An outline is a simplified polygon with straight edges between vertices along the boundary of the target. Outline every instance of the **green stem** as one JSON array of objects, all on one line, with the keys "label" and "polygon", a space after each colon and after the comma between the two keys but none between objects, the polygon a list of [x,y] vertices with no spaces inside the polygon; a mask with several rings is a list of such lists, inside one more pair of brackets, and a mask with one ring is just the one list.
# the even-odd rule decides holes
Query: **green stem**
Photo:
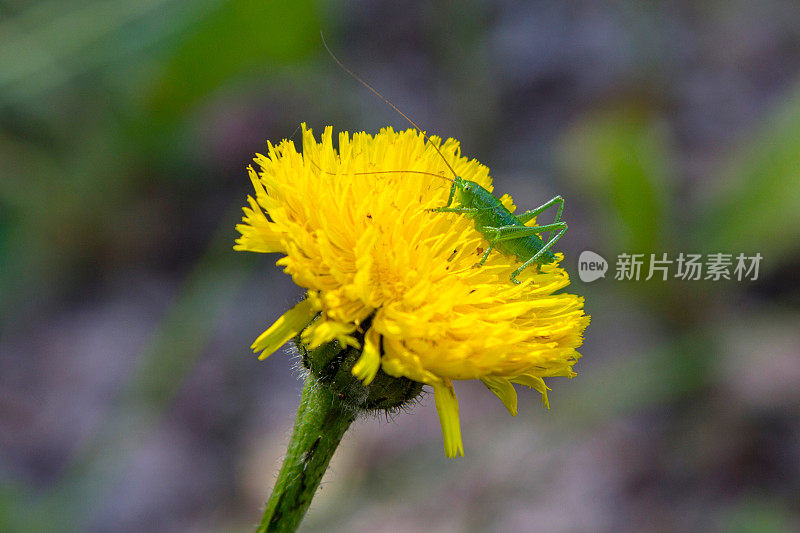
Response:
[{"label": "green stem", "polygon": [[345,406],[335,394],[309,374],[304,385],[299,408],[287,454],[258,529],[257,533],[295,531],[307,510],[331,459],[343,435],[355,418],[355,411]]}]

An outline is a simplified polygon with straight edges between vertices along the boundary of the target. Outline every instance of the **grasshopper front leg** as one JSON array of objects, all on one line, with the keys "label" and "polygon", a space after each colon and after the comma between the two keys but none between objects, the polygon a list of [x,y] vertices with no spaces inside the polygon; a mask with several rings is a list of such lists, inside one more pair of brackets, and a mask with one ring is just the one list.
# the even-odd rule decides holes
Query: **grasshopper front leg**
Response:
[{"label": "grasshopper front leg", "polygon": [[464,213],[476,213],[483,209],[473,208],[451,208],[446,206],[444,207],[427,209],[427,211],[432,212],[443,212]]},{"label": "grasshopper front leg", "polygon": [[451,186],[447,203],[443,207],[434,209],[431,209],[431,211],[439,211],[443,209],[447,208],[453,203],[456,187],[456,183],[454,182]]},{"label": "grasshopper front leg", "polygon": [[489,241],[489,235],[487,234],[493,233],[494,237],[490,240],[489,245],[483,254],[479,262],[474,265],[474,267],[479,267],[483,265],[487,259],[489,255],[494,248],[499,239],[500,231],[502,227],[499,228],[487,226],[483,228],[484,234]]}]

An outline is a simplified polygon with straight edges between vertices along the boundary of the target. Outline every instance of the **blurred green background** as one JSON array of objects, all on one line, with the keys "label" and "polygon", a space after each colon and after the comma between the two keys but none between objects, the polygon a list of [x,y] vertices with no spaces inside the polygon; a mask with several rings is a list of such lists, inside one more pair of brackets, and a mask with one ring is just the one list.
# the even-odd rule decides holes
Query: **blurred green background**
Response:
[{"label": "blurred green background", "polygon": [[[291,357],[278,354],[260,363],[249,350],[250,342],[302,294],[266,255],[233,253],[234,227],[251,187],[244,168],[267,141],[291,137],[300,123],[354,132],[408,124],[334,65],[321,46],[320,29],[341,59],[430,132],[460,139],[464,153],[491,167],[497,191],[511,193],[521,208],[531,208],[560,192],[567,200],[568,233],[558,244],[591,319],[576,380],[552,379],[551,411],[541,409],[536,393],[522,393],[516,420],[480,383],[458,383],[466,458],[446,460],[431,396],[410,415],[360,421],[347,435],[301,529],[308,531],[568,531],[669,530],[782,531],[800,529],[800,5],[790,1],[741,2],[444,2],[180,0],[0,1],[0,531],[249,531],[258,519],[283,453],[302,384]],[[622,253],[762,253],[757,281],[617,281],[613,277],[616,255]],[[577,255],[593,250],[611,262],[607,278],[585,284],[577,278]]]}]

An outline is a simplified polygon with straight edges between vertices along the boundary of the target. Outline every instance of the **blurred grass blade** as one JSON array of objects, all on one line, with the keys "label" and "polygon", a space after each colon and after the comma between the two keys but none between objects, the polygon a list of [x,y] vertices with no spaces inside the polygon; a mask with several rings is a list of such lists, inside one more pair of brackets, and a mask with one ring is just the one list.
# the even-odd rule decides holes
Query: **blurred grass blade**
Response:
[{"label": "blurred grass blade", "polygon": [[575,182],[575,188],[584,192],[585,196],[596,198],[592,202],[602,206],[600,216],[604,227],[602,235],[609,250],[649,253],[664,249],[666,224],[672,222],[665,217],[669,209],[668,184],[671,172],[669,165],[671,158],[666,136],[657,123],[645,112],[634,107],[607,111],[587,117],[566,135],[561,145],[562,162],[569,178]]},{"label": "blurred grass blade", "polygon": [[78,3],[55,1],[33,3],[18,15],[0,21],[0,104],[15,104],[25,100],[32,101],[81,74],[130,56],[134,52],[145,50],[148,46],[183,28],[200,14],[222,0],[204,0],[187,4],[176,0],[97,0]]},{"label": "blurred grass blade", "polygon": [[706,249],[711,252],[750,253],[759,252],[765,257],[764,268],[768,267],[796,252],[800,236],[800,86],[797,86],[766,122],[758,133],[739,150],[735,151],[732,159],[723,171],[719,187],[707,200],[707,208],[702,215],[699,231]]},{"label": "blurred grass blade", "polygon": [[319,23],[312,0],[288,2],[281,0],[256,1],[252,0],[230,0],[198,22],[167,61],[164,71],[153,88],[149,101],[154,120],[167,126],[180,117],[196,102],[238,75],[260,70],[267,74],[269,66],[292,64],[319,47]]}]

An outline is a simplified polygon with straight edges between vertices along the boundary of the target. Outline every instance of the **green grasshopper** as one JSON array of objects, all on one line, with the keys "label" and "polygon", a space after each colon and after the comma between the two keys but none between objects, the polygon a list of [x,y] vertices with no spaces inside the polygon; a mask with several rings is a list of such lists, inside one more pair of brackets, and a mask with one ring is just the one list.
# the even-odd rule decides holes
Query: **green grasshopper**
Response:
[{"label": "green grasshopper", "polygon": [[[460,177],[435,144],[431,143],[453,174],[454,180],[436,174],[432,175],[452,182],[447,203],[442,207],[429,209],[433,212],[443,212],[462,213],[473,219],[476,230],[484,236],[489,244],[476,266],[482,266],[494,248],[504,255],[517,257],[523,264],[511,274],[510,281],[516,284],[520,283],[516,278],[522,271],[530,266],[550,263],[557,260],[551,248],[567,232],[567,223],[560,219],[564,208],[564,198],[559,195],[538,207],[515,216],[490,192],[476,182]],[[330,49],[322,36],[323,45],[334,60],[339,66],[402,116],[429,141],[428,136],[406,115],[374,88],[346,67]],[[558,205],[554,223],[539,226],[529,227],[524,224],[533,219],[539,214],[554,205]],[[551,232],[549,240],[545,243],[540,234]]]},{"label": "green grasshopper", "polygon": [[[560,194],[537,208],[514,216],[498,199],[476,182],[464,179],[456,175],[451,187],[448,202],[442,207],[430,209],[434,212],[452,212],[465,214],[473,219],[476,230],[484,236],[489,244],[476,266],[482,266],[494,248],[504,255],[517,257],[523,264],[511,274],[510,279],[515,285],[520,283],[516,278],[526,268],[535,264],[545,264],[557,260],[550,248],[567,232],[567,223],[561,219],[565,201]],[[555,221],[546,225],[529,227],[524,224],[554,205],[558,205]],[[546,232],[554,233],[545,245],[539,234]],[[450,207],[455,200],[457,207]]]}]

